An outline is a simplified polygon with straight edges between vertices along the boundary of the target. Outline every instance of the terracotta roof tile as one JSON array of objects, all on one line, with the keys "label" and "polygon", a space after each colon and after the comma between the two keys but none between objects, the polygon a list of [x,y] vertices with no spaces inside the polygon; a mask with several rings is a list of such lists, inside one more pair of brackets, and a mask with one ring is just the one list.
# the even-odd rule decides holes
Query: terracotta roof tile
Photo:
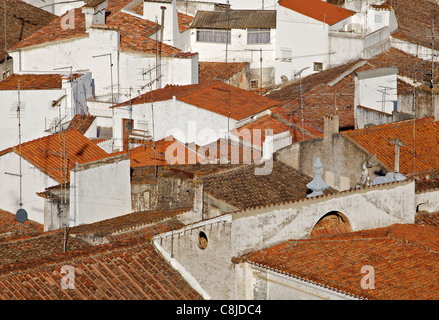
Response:
[{"label": "terracotta roof tile", "polygon": [[229,114],[229,91],[230,93],[230,118],[237,120],[241,120],[270,108],[278,104],[278,101],[241,89],[216,81],[212,81],[201,84],[183,85],[184,86],[169,85],[164,88],[145,93],[140,96],[115,106],[114,107],[147,103],[158,101],[164,101],[172,99],[174,96],[179,100],[198,107],[207,110],[220,114],[227,117]]},{"label": "terracotta roof tile", "polygon": [[[18,43],[18,44],[11,48],[11,50],[16,50],[18,49],[50,42],[88,36],[85,27],[85,17],[80,8],[76,8],[69,11],[59,17]],[[72,18],[69,22],[69,26],[73,25],[75,28],[68,28],[61,22],[66,20],[68,16]]]},{"label": "terracotta roof tile", "polygon": [[307,16],[325,23],[332,25],[340,21],[350,17],[356,13],[350,10],[345,9],[331,4],[321,0],[282,0],[278,3],[284,7],[290,9]]},{"label": "terracotta roof tile", "polygon": [[[303,106],[303,114],[305,126],[311,125],[316,128],[323,130],[323,116],[337,114],[340,116],[340,129],[343,130],[355,128],[354,107],[354,100],[355,86],[352,74],[356,72],[394,66],[398,67],[398,75],[422,82],[422,74],[431,70],[431,63],[405,53],[396,49],[392,48],[368,60],[361,60],[350,63],[307,76],[302,79],[302,101],[300,97],[300,85],[298,80],[292,83],[283,86],[278,90],[273,91],[266,96],[284,102],[278,106],[285,111],[287,115],[291,115],[300,121],[295,124],[300,124],[302,115],[301,103]],[[411,87],[406,85],[398,89],[399,94],[406,94],[412,91]],[[414,71],[414,65],[418,71]]]},{"label": "terracotta roof tile", "polygon": [[244,143],[226,139],[221,138],[216,141],[210,143],[199,147],[197,150],[198,152],[208,158],[211,163],[222,163],[243,164],[247,164],[260,163],[262,156],[261,152]]},{"label": "terracotta roof tile", "polygon": [[439,212],[432,212],[432,213],[425,211],[420,211],[416,213],[415,219],[415,223],[418,224],[423,225],[427,225],[439,228]]},{"label": "terracotta roof tile", "polygon": [[226,81],[231,78],[239,72],[240,72],[250,63],[246,62],[227,63],[221,62],[199,62],[199,83],[202,83],[214,80]]},{"label": "terracotta roof tile", "polygon": [[[8,50],[14,46],[19,42],[32,34],[42,27],[49,24],[52,21],[57,18],[57,16],[46,11],[38,8],[23,1],[8,1],[6,8],[6,25],[7,31],[6,38],[7,44],[6,48]],[[0,0],[0,24],[2,27],[0,33],[0,62],[5,58],[4,27],[4,3],[8,0]]]},{"label": "terracotta roof tile", "polygon": [[[421,119],[405,121],[376,126],[365,129],[348,131],[343,133],[345,137],[351,140],[358,145],[372,154],[376,154],[378,160],[384,164],[389,170],[393,170],[395,157],[395,145],[388,141],[398,138],[406,145],[400,148],[400,161],[399,170],[402,174],[409,175],[430,171],[439,168],[439,123],[432,118]],[[415,144],[415,157],[413,156],[414,146]],[[415,129],[415,134],[413,138],[414,127]]]},{"label": "terracotta roof tile", "polygon": [[[65,75],[57,74],[13,74],[0,82],[0,90],[17,90],[20,84],[20,90],[40,90],[61,89],[63,79],[67,79],[70,77]],[[72,79],[82,76],[80,74],[73,74]]]},{"label": "terracotta roof tile", "polygon": [[182,32],[183,32],[189,29],[191,24],[194,19],[194,17],[181,12],[178,12],[179,31]]},{"label": "terracotta roof tile", "polygon": [[[24,143],[21,146],[21,153],[24,159],[36,166],[37,168],[57,181],[62,183],[69,180],[69,173],[77,161],[80,164],[113,156],[107,153],[79,132],[75,130],[66,130],[61,135],[58,133]],[[67,159],[64,159],[67,164],[67,180],[61,175],[61,162],[60,151],[65,147]],[[19,146],[14,146],[13,151],[20,155]]]},{"label": "terracotta roof tile", "polygon": [[[114,28],[120,31],[120,44],[121,50],[151,53],[156,53],[158,49],[165,56],[174,56],[182,58],[189,57],[195,54],[190,54],[183,55],[183,52],[179,49],[163,43],[158,48],[156,40],[149,38],[159,27],[156,23],[121,11],[124,7],[133,0],[109,0],[109,5],[106,11],[107,13],[106,22],[105,26],[92,26],[95,28]],[[16,45],[13,50],[44,43],[81,37],[88,37],[85,26],[85,16],[79,7],[71,10],[55,20],[50,24],[42,28]],[[68,22],[75,28],[68,28],[64,27],[62,22],[72,15],[74,19]],[[185,16],[181,18],[187,22],[189,18]]]},{"label": "terracotta roof tile", "polygon": [[43,233],[44,229],[43,225],[33,221],[29,220],[22,224],[16,220],[16,215],[14,214],[0,209],[0,242],[10,241],[16,239],[39,235],[39,234]]},{"label": "terracotta roof tile", "polygon": [[[177,216],[182,213],[191,210],[191,208],[179,208],[172,210],[152,210],[135,212],[89,224],[80,225],[72,228],[71,227],[70,234],[82,235],[85,234],[94,234],[105,235],[107,238],[118,241],[127,237],[132,237],[132,231],[137,230],[139,231],[137,235],[138,237],[150,239],[153,236],[161,232],[164,228],[168,230],[171,225],[165,224],[165,221]],[[174,229],[182,226],[181,222],[175,221]],[[158,226],[160,228],[154,228]]]},{"label": "terracotta roof tile", "polygon": [[[221,200],[236,207],[241,210],[274,204],[278,204],[301,199],[306,197],[309,190],[306,186],[312,179],[296,170],[278,161],[273,161],[273,166],[272,170],[269,174],[261,175],[256,175],[255,172],[256,165],[243,165],[231,170],[210,175],[201,178],[203,182],[204,191]],[[333,188],[328,191],[333,193]]]},{"label": "terracotta roof tile", "polygon": [[[31,264],[26,266],[22,265],[19,273],[15,269],[0,271],[0,298],[5,299],[32,300],[168,300],[198,300],[203,299],[162,256],[150,242],[141,241],[133,244],[116,246],[104,245],[60,255],[57,260]],[[75,275],[74,290],[63,289],[61,285],[63,276],[62,269],[65,265],[73,266]]]},{"label": "terracotta roof tile", "polygon": [[[222,115],[227,117],[230,109],[230,117],[236,120],[241,120],[270,108],[278,104],[278,102],[269,98],[264,97],[254,93],[221,83],[216,83],[208,87],[203,88],[197,91],[179,98],[182,101],[196,106]],[[230,108],[229,107],[229,95],[230,97]]]},{"label": "terracotta roof tile", "polygon": [[259,29],[276,29],[276,10],[244,10],[214,11],[207,11],[199,10],[196,15],[192,23],[191,28],[214,29],[224,29],[228,28],[237,29],[246,29],[250,28]]},{"label": "terracotta roof tile", "polygon": [[[78,114],[73,117],[74,118],[70,121],[69,125],[67,129],[73,129],[83,134],[85,134],[97,117],[89,114],[85,115]],[[94,143],[98,143],[99,142],[93,141]]]},{"label": "terracotta roof tile", "polygon": [[169,137],[155,142],[155,149],[152,141],[145,142],[146,144],[129,150],[131,164],[131,168],[155,165],[179,165],[193,163],[193,164],[206,161],[204,157],[196,152],[195,151],[196,148],[192,149],[191,148],[172,137]]},{"label": "terracotta roof tile", "polygon": [[[347,233],[319,239],[307,240],[291,240],[269,248],[248,254],[244,257],[251,263],[306,281],[311,281],[332,290],[362,298],[384,300],[438,300],[439,278],[438,256],[439,242],[439,234],[436,227],[409,224],[407,225],[394,225],[384,228]],[[362,289],[361,280],[366,275],[361,273],[361,268],[366,265],[371,265],[376,273],[375,288],[371,290]]]},{"label": "terracotta roof tile", "polygon": [[[285,132],[290,132],[292,139],[292,144],[298,141],[302,141],[302,131],[297,128],[292,127],[272,115],[268,115],[264,116],[257,120],[244,125],[233,131],[232,134],[243,138],[247,142],[252,144],[257,147],[262,148],[262,144],[265,142],[267,131],[269,135],[276,135]],[[305,132],[306,141],[312,137]]]},{"label": "terracotta roof tile", "polygon": [[[398,30],[392,34],[392,37],[399,39],[430,48],[431,48],[431,32],[433,17],[434,15],[439,13],[439,7],[436,2],[428,0],[419,0],[415,2],[408,0],[399,0],[396,2],[392,2],[392,7],[394,10],[398,23]],[[391,1],[388,0],[383,4],[390,5]]]}]

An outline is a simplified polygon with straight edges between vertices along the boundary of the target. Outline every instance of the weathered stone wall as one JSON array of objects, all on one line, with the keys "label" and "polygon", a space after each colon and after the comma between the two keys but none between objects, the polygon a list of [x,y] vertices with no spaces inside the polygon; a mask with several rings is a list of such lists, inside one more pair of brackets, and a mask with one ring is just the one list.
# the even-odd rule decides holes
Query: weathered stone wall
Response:
[{"label": "weathered stone wall", "polygon": [[[328,185],[338,190],[347,190],[354,187],[358,184],[363,173],[363,169],[362,165],[368,160],[374,163],[378,163],[375,159],[371,159],[370,155],[345,138],[342,134],[334,134],[331,139],[315,139],[297,143],[279,150],[276,155],[277,159],[288,165],[293,167],[312,177],[314,176],[313,164],[318,156],[323,164],[323,178]],[[376,177],[380,175],[384,175],[388,170],[379,164],[368,169],[371,182]]]},{"label": "weathered stone wall", "polygon": [[[155,243],[160,246],[168,253],[176,259],[199,283],[204,290],[210,295],[212,299],[234,299],[234,290],[235,276],[233,264],[231,262],[231,226],[230,217],[226,216],[198,223],[197,225],[156,236]],[[199,241],[200,232],[203,232],[207,238],[207,245],[204,249],[200,248]]]}]

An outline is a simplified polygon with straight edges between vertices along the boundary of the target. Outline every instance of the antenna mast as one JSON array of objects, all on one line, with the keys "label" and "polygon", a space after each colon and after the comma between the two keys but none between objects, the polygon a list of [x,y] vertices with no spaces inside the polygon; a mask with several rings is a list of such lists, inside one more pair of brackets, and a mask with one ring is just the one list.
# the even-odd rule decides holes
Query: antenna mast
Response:
[{"label": "antenna mast", "polygon": [[21,210],[23,204],[22,201],[22,161],[21,142],[21,107],[20,88],[20,84],[18,84],[17,92],[18,96],[18,100],[17,113],[18,121],[19,141],[19,175],[20,195],[19,206]]}]

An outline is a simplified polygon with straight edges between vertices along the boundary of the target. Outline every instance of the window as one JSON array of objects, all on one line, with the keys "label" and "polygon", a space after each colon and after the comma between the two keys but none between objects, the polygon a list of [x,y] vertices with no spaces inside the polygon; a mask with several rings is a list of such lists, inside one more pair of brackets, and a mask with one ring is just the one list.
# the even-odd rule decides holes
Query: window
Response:
[{"label": "window", "polygon": [[231,43],[231,33],[230,31],[218,30],[197,30],[197,41],[202,42],[223,43]]},{"label": "window", "polygon": [[322,71],[323,69],[323,63],[319,62],[314,62],[314,71]]},{"label": "window", "polygon": [[247,43],[250,44],[269,44],[270,42],[270,29],[248,29],[247,34]]},{"label": "window", "polygon": [[257,89],[259,86],[259,81],[256,79],[252,80],[250,82],[250,88],[253,89]]},{"label": "window", "polygon": [[200,248],[200,249],[204,250],[207,247],[208,241],[207,237],[205,233],[201,231],[198,236],[198,244]]}]

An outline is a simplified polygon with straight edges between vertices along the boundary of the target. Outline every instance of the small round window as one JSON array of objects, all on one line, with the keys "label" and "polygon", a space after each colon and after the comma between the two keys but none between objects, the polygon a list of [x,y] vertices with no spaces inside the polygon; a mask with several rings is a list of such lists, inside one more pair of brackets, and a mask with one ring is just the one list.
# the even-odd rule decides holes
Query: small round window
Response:
[{"label": "small round window", "polygon": [[207,237],[205,233],[201,231],[198,236],[198,244],[200,248],[204,250],[207,247],[208,241]]}]

